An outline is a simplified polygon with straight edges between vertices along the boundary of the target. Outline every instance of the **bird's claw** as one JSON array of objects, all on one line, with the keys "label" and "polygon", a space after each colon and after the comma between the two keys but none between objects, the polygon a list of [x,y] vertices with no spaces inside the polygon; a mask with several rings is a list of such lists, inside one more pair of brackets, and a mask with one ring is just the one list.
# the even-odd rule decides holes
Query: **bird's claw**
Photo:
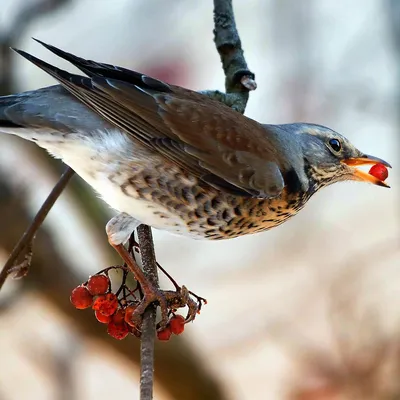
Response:
[{"label": "bird's claw", "polygon": [[[201,306],[202,305],[195,302],[190,296],[189,290],[184,286],[183,286],[174,291],[166,290],[168,291],[162,291],[158,290],[162,297],[158,296],[153,301],[159,303],[161,311],[161,321],[157,325],[157,330],[160,331],[166,327],[168,323],[168,315],[174,312],[179,308],[188,307],[188,311],[187,315],[185,319],[185,323],[190,322],[194,320]],[[147,304],[143,304],[145,308],[150,302]],[[138,311],[142,313],[142,309]]]},{"label": "bird's claw", "polygon": [[144,295],[139,304],[133,313],[131,319],[134,325],[140,327],[142,322],[142,318],[145,311],[149,305],[153,304],[157,304],[160,306],[161,316],[161,320],[159,323],[160,329],[164,329],[168,322],[168,305],[166,297],[165,292],[155,287],[146,287],[146,291]]},{"label": "bird's claw", "polygon": [[154,287],[146,287],[146,291],[142,299],[132,315],[131,320],[135,326],[141,326],[142,318],[145,311],[149,305],[154,303],[160,305],[161,319],[157,325],[157,330],[160,331],[166,328],[169,321],[168,315],[179,308],[188,307],[188,312],[184,322],[187,323],[193,321],[198,313],[202,305],[201,301],[197,302],[191,298],[189,290],[184,286],[183,286],[175,291],[163,291]]},{"label": "bird's claw", "polygon": [[176,291],[178,297],[175,301],[179,304],[176,308],[188,306],[188,311],[187,315],[185,319],[185,323],[187,323],[193,321],[198,313],[201,307],[201,303],[196,303],[190,296],[190,291],[185,287],[187,286],[182,285],[182,287]]}]

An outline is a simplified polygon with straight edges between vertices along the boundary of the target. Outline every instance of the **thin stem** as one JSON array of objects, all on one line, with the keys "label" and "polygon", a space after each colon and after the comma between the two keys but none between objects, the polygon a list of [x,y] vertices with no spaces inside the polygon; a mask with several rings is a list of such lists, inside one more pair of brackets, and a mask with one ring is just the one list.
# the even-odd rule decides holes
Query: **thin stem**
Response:
[{"label": "thin stem", "polygon": [[13,250],[2,270],[0,273],[0,291],[5,281],[21,253],[24,249],[31,245],[35,235],[38,230],[56,201],[63,191],[75,172],[71,168],[67,167],[58,182],[49,195],[34,218],[31,224],[25,232]]}]

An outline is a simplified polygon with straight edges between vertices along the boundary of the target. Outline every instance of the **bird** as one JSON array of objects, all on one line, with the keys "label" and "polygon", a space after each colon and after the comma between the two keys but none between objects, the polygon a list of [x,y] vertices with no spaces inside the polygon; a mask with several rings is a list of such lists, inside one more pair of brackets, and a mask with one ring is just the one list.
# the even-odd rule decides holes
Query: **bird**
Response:
[{"label": "bird", "polygon": [[[301,210],[313,194],[332,183],[349,180],[360,181],[388,187],[386,183],[358,168],[359,166],[380,163],[390,168],[389,162],[361,152],[346,138],[330,128],[312,123],[262,124],[201,93],[166,83],[141,73],[113,65],[87,60],[35,39],[48,50],[77,67],[84,75],[73,74],[49,64],[22,50],[12,49],[53,77],[59,84],[22,93],[0,97],[0,133],[12,134],[35,143],[68,165],[89,184],[110,207],[119,213],[107,223],[106,230],[109,240],[126,262],[131,262],[123,246],[135,228],[141,223],[190,238],[216,240],[235,238],[268,230],[282,224]],[[144,295],[154,300],[154,288],[150,288]]]}]

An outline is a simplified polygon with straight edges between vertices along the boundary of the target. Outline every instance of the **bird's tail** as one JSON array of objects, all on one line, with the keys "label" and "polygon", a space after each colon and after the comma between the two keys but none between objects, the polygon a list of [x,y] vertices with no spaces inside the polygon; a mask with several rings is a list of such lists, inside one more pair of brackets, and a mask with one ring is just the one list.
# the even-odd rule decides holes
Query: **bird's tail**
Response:
[{"label": "bird's tail", "polygon": [[14,95],[0,97],[0,132],[5,133],[9,133],[21,136],[29,140],[29,132],[35,132],[35,136],[53,132],[61,132],[66,134],[78,131],[91,132],[97,129],[112,127],[108,123],[84,105],[60,85],[56,85]]},{"label": "bird's tail", "polygon": [[24,131],[28,130],[45,129],[54,125],[52,122],[53,117],[51,113],[52,104],[58,103],[62,100],[62,96],[65,92],[58,86],[52,86],[34,91],[30,91],[22,93],[0,97],[0,132],[16,134],[18,135]]}]

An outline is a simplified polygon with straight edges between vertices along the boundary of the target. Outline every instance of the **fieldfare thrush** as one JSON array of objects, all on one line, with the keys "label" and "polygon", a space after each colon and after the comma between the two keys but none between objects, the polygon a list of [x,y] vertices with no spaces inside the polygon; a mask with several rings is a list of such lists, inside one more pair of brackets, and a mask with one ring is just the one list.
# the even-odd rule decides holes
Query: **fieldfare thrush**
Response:
[{"label": "fieldfare thrush", "polygon": [[[387,162],[359,151],[345,137],[326,127],[307,123],[296,123],[280,125],[261,124],[204,95],[178,86],[170,85],[140,73],[116,66],[86,60],[39,41],[49,50],[81,70],[86,76],[72,74],[49,64],[23,51],[15,51],[55,78],[61,84],[10,96],[0,97],[0,131],[16,135],[36,143],[55,157],[61,159],[95,189],[105,202],[120,213],[108,223],[106,229],[109,240],[128,264],[130,256],[123,246],[139,223],[196,239],[227,239],[264,231],[281,224],[302,209],[310,197],[322,187],[344,180],[353,180],[388,186],[383,181],[357,168],[361,165],[381,163],[390,167]],[[147,299],[142,306],[161,297],[138,270],[137,277]]]}]

